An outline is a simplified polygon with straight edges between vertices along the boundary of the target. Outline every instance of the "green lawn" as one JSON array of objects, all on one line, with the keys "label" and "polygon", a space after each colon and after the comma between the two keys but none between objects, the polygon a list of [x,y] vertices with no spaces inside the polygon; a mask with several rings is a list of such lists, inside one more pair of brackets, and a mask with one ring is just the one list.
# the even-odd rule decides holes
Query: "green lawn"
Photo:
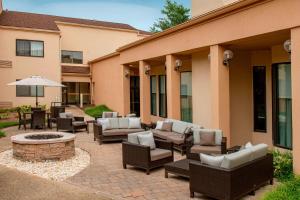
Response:
[{"label": "green lawn", "polygon": [[99,106],[91,107],[87,108],[84,110],[87,115],[94,117],[101,117],[103,112],[108,111],[113,111],[105,105],[97,105]]},{"label": "green lawn", "polygon": [[266,194],[266,195],[264,198],[264,200],[300,200],[300,179],[299,177],[290,181],[282,183],[282,184],[277,187],[272,191]]},{"label": "green lawn", "polygon": [[0,122],[0,129],[6,128],[9,127],[18,125],[18,122],[13,121],[11,122]]}]

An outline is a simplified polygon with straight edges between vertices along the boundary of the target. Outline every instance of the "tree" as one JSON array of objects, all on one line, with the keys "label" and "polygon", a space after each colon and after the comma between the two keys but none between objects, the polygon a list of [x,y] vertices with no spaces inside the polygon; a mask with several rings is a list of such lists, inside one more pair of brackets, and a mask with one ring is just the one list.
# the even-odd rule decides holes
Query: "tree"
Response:
[{"label": "tree", "polygon": [[190,19],[190,9],[186,8],[182,5],[178,4],[174,1],[170,0],[166,0],[164,8],[161,11],[161,12],[164,16],[163,18],[159,18],[157,22],[154,23],[152,27],[150,27],[150,31],[156,33],[154,32],[159,32],[165,30],[169,28],[177,25],[186,21]]}]

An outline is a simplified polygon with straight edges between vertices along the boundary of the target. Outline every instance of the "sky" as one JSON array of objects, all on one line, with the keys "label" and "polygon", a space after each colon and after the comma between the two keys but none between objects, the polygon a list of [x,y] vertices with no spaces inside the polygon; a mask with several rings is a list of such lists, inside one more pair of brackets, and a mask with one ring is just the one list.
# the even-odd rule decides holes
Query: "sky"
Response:
[{"label": "sky", "polygon": [[[27,12],[55,15],[62,16],[97,20],[124,23],[132,25],[136,28],[148,31],[150,27],[158,18],[162,17],[161,10],[164,5],[164,0],[3,0],[4,9]],[[173,0],[189,8],[191,7],[190,2],[192,0]]]}]

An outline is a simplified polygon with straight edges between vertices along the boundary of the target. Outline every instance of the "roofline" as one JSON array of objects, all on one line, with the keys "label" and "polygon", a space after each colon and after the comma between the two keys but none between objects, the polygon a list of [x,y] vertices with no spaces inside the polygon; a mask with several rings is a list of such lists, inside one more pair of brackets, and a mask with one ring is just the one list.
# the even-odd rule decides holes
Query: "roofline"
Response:
[{"label": "roofline", "polygon": [[58,20],[53,21],[57,24],[68,25],[73,26],[77,26],[91,28],[103,29],[112,30],[122,31],[129,32],[133,32],[138,34],[141,32],[138,30],[133,29],[119,28],[108,27],[104,26],[90,25],[85,24],[77,23],[66,22]]},{"label": "roofline", "polygon": [[125,50],[139,45],[156,39],[164,36],[169,35],[178,31],[186,29],[197,24],[199,24],[204,23],[208,21],[232,12],[237,11],[243,8],[253,5],[258,5],[274,0],[240,0],[238,1],[230,4],[211,11],[202,15],[195,17],[188,21],[178,25],[170,28],[162,32],[157,33],[150,36],[134,42],[130,43],[119,48],[116,51],[120,52]]},{"label": "roofline", "polygon": [[88,62],[88,64],[92,64],[103,60],[117,56],[121,55],[120,54],[120,52],[116,52],[118,51],[111,53],[101,57],[95,59]]},{"label": "roofline", "polygon": [[59,31],[44,29],[27,28],[23,27],[7,26],[0,25],[0,29],[11,29],[16,30],[27,31],[38,32],[49,33],[60,34],[61,32]]}]

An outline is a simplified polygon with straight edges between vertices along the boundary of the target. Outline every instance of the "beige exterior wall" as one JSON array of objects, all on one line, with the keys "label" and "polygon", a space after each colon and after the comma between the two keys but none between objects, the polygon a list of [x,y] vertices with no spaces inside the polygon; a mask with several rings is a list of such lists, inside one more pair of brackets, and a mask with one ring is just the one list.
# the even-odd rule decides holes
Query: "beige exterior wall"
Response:
[{"label": "beige exterior wall", "polygon": [[113,110],[118,111],[122,115],[124,114],[123,92],[122,93],[123,83],[122,81],[124,77],[122,69],[123,67],[119,62],[119,56],[115,56],[110,59],[105,60],[100,63],[96,63],[92,65],[92,76],[94,96],[94,100],[96,105],[104,104]]},{"label": "beige exterior wall", "polygon": [[121,46],[145,37],[145,36],[136,34],[137,32],[113,29],[97,28],[90,27],[86,26],[74,25],[70,25],[58,22],[58,26],[61,32],[61,50],[79,51],[83,51],[83,65],[87,65],[88,61],[90,61],[98,57],[106,55],[115,51],[119,47]]},{"label": "beige exterior wall", "polygon": [[221,7],[235,2],[239,0],[192,0],[192,5],[191,9],[192,13],[192,17],[193,17],[197,16],[202,15],[208,12]]},{"label": "beige exterior wall", "polygon": [[[28,104],[35,105],[35,97],[16,97],[16,86],[7,86],[7,83],[13,82],[17,79],[26,78],[33,75],[38,75],[59,82],[61,81],[61,76],[59,51],[60,39],[58,33],[52,33],[27,31],[8,29],[0,29],[0,42],[1,46],[0,51],[0,60],[12,61],[12,67],[8,68],[0,68],[1,77],[0,82],[1,91],[0,98],[0,102],[12,102],[14,106]],[[39,40],[44,41],[44,57],[30,57],[16,56],[16,39]],[[45,88],[45,97],[40,97],[39,100],[40,104],[49,104],[57,98],[61,98],[61,88]]]}]

